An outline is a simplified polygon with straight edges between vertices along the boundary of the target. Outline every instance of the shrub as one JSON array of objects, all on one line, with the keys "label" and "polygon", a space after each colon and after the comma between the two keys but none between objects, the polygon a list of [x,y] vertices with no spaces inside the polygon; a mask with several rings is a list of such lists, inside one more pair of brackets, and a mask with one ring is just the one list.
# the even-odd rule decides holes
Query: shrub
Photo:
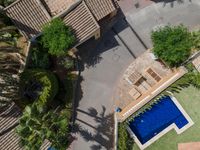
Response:
[{"label": "shrub", "polygon": [[199,50],[200,48],[200,30],[192,32],[193,45],[194,49],[195,49]]},{"label": "shrub", "polygon": [[157,57],[158,56],[161,59],[165,61],[170,67],[176,67],[178,66],[185,61],[189,57],[191,52],[192,42],[191,34],[188,30],[187,28],[182,25],[178,25],[180,26],[175,26],[173,27],[167,26],[156,31],[153,31],[151,35],[151,37],[153,44],[153,51]]},{"label": "shrub", "polygon": [[67,49],[71,48],[75,41],[75,39],[72,33],[71,32],[70,28],[64,24],[64,23],[61,19],[57,18],[53,20],[43,28],[43,33],[41,41],[43,46],[48,49],[49,54],[57,56],[60,56],[65,54]]},{"label": "shrub", "polygon": [[67,69],[70,69],[74,67],[74,61],[71,57],[67,56],[63,57],[60,57],[59,59],[59,63],[58,61],[59,65],[60,65]]},{"label": "shrub", "polygon": [[45,52],[39,47],[35,47],[31,49],[31,53],[30,56],[31,56],[30,58],[31,62],[29,64],[29,68],[33,68],[48,69],[50,65],[49,56],[49,54]]},{"label": "shrub", "polygon": [[129,134],[126,129],[126,125],[123,123],[119,123],[118,128],[118,150],[132,150],[134,142],[134,141],[129,135]]},{"label": "shrub", "polygon": [[50,72],[38,69],[33,69],[35,70],[25,70],[20,76],[20,94],[25,105],[33,102],[36,100],[37,100],[39,104],[43,105],[48,102],[49,102],[54,98],[58,91],[58,84],[55,75]]}]

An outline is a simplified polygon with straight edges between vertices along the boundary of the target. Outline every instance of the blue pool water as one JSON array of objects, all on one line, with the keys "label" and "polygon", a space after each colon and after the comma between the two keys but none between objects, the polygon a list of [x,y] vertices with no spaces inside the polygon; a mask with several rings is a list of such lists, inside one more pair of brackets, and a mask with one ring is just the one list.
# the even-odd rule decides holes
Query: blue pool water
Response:
[{"label": "blue pool water", "polygon": [[180,129],[185,126],[188,122],[186,119],[174,103],[169,96],[165,96],[167,97],[163,97],[159,103],[154,105],[151,110],[147,110],[147,111],[134,119],[134,121],[130,121],[130,122],[129,126],[134,133],[142,144],[146,143],[149,140],[157,134],[173,123],[175,123],[178,128]]}]

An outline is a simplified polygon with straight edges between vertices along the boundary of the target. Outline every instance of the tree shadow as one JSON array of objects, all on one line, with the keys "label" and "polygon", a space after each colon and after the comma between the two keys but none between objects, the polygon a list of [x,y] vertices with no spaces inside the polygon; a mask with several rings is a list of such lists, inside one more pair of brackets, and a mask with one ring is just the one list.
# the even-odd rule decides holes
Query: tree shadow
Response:
[{"label": "tree shadow", "polygon": [[[187,0],[150,0],[153,1],[156,3],[158,3],[162,2],[163,3],[163,7],[164,7],[169,4],[173,9],[175,2],[179,3],[177,4],[182,4]],[[189,0],[187,1],[192,2],[192,0]]]},{"label": "tree shadow", "polygon": [[82,76],[81,77],[81,72],[79,69],[79,72],[75,86],[74,90],[74,94],[72,95],[74,95],[74,99],[72,103],[73,103],[72,106],[73,107],[72,110],[72,123],[74,126],[76,118],[77,114],[77,109],[79,105],[79,103],[81,100],[83,96],[83,91],[81,85],[82,81],[84,80]]},{"label": "tree shadow", "polygon": [[[78,119],[77,120],[87,126],[92,127],[92,129],[96,132],[92,133],[83,127],[82,128],[80,124],[76,124],[74,127],[74,133],[78,133],[83,137],[85,141],[90,142],[88,141],[95,142],[98,144],[94,144],[90,147],[92,150],[96,150],[104,148],[103,147],[108,150],[114,149],[113,148],[113,142],[114,134],[113,136],[114,130],[113,132],[114,128],[114,117],[112,113],[107,115],[105,114],[106,110],[105,106],[102,106],[102,111],[99,113],[98,114],[96,109],[92,107],[88,109],[88,112],[82,111],[79,112],[85,113],[90,115],[98,125],[97,126],[93,126],[87,122],[87,123],[82,120]],[[91,112],[92,114],[89,113]]]}]

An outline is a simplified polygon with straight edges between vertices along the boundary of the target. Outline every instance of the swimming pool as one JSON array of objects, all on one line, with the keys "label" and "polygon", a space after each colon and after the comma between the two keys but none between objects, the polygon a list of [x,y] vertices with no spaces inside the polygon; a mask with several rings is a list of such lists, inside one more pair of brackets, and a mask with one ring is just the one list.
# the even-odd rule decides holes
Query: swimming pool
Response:
[{"label": "swimming pool", "polygon": [[188,120],[187,120],[179,109],[173,101],[170,96],[165,96],[167,97],[163,97],[159,103],[152,106],[152,108],[134,119],[133,121],[130,121],[129,127],[138,139],[142,145],[143,144],[144,144],[152,138],[158,134],[162,131],[169,126],[174,123],[178,128],[179,129],[183,128],[184,126],[188,124]]}]

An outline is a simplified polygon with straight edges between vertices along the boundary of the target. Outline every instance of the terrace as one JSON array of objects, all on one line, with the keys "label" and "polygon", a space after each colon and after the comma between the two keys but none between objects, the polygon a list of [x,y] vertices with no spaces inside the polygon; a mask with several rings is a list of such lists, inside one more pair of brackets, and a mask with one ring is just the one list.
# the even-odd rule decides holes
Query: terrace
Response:
[{"label": "terrace", "polygon": [[153,54],[149,51],[147,51],[135,60],[128,68],[125,72],[120,82],[115,94],[115,105],[121,109],[123,110],[117,114],[118,119],[119,121],[123,121],[151,100],[161,92],[181,77],[187,72],[185,68],[182,67],[177,69],[171,69],[167,67],[166,66],[166,65],[159,60],[157,60]]}]

